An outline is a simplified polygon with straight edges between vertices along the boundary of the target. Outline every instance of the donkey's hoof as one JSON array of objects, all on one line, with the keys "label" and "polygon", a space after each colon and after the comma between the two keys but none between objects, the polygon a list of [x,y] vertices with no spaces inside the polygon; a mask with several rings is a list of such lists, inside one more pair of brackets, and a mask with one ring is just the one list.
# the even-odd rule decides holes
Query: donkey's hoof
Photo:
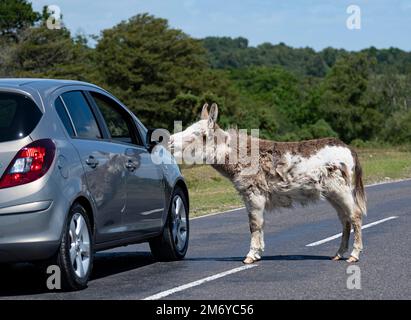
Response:
[{"label": "donkey's hoof", "polygon": [[359,261],[359,259],[355,257],[351,256],[349,256],[351,257],[347,259],[347,263],[355,263]]},{"label": "donkey's hoof", "polygon": [[343,258],[339,255],[336,255],[330,259],[333,261],[338,261],[342,259]]},{"label": "donkey's hoof", "polygon": [[252,264],[257,260],[254,260],[254,259],[250,257],[246,257],[243,261],[244,264]]}]

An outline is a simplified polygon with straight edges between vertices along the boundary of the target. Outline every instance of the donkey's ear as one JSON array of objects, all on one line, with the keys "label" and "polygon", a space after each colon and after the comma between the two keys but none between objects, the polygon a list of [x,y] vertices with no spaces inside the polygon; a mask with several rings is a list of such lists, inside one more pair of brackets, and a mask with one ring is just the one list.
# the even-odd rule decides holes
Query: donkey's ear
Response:
[{"label": "donkey's ear", "polygon": [[203,106],[201,114],[201,119],[203,120],[207,120],[209,117],[208,109],[208,105],[206,102]]},{"label": "donkey's ear", "polygon": [[216,103],[213,103],[213,105],[211,107],[208,120],[208,124],[210,128],[214,128],[216,122],[218,117],[218,107]]}]

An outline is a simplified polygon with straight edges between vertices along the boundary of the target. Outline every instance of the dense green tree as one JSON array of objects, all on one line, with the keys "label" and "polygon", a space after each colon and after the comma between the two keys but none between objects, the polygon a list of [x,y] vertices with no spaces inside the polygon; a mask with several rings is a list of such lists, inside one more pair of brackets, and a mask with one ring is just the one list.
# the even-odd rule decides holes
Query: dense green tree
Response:
[{"label": "dense green tree", "polygon": [[385,125],[382,137],[384,140],[395,144],[408,143],[408,145],[411,141],[411,109],[406,112],[397,112],[392,115],[385,124]]},{"label": "dense green tree", "polygon": [[[329,69],[333,67],[337,60],[345,56],[355,54],[342,49],[326,48],[321,51],[317,52],[310,48],[293,48],[288,46],[283,43],[275,44],[265,43],[256,47],[248,46],[248,39],[242,38],[216,37],[208,37],[202,40],[204,45],[208,52],[209,61],[212,67],[225,69],[234,68],[238,69],[254,66],[280,66],[285,68],[290,71],[299,75],[319,77],[325,76]],[[383,74],[389,72],[403,74],[407,74],[411,72],[411,53],[396,48],[382,49],[371,48],[361,51],[371,59],[375,59],[376,63],[372,68],[374,73]]]},{"label": "dense green tree", "polygon": [[140,14],[109,29],[104,31],[96,46],[95,59],[99,74],[97,83],[111,90],[133,110],[140,118],[151,126],[171,128],[174,120],[182,120],[185,125],[197,119],[203,102],[218,102],[222,111],[220,120],[225,126],[232,122],[230,117],[236,107],[237,95],[225,73],[217,70],[211,70],[207,64],[206,53],[200,41],[193,39],[179,30],[170,28],[167,21],[147,14]]},{"label": "dense green tree", "polygon": [[409,74],[411,71],[411,52],[406,52],[397,48],[379,49],[372,47],[361,51],[365,54],[370,58],[375,60],[377,62],[373,67],[374,72],[380,74],[394,73],[401,74]]},{"label": "dense green tree", "polygon": [[198,116],[198,113],[197,113],[201,98],[192,94],[188,93],[179,93],[176,97],[172,102],[171,107],[173,114],[174,112],[174,117],[171,119],[182,121],[186,125]]},{"label": "dense green tree", "polygon": [[319,119],[316,123],[312,124],[306,124],[302,126],[302,128],[297,129],[290,131],[283,135],[279,135],[279,140],[292,141],[307,140],[328,137],[338,137],[338,135],[324,119]]},{"label": "dense green tree", "polygon": [[203,40],[203,46],[207,49],[210,63],[215,68],[228,68],[241,69],[253,66],[264,66],[268,67],[279,66],[283,67],[288,70],[302,75],[319,76],[324,76],[327,70],[327,66],[321,55],[318,54],[313,50],[309,48],[292,48],[282,43],[275,45],[268,43],[264,43],[256,47],[249,47],[247,38],[233,38],[224,37],[220,38],[214,37],[208,37]]},{"label": "dense green tree", "polygon": [[[172,103],[180,93],[191,93],[198,96],[203,89],[201,77],[207,67],[204,50],[199,42],[191,38],[179,30],[169,28],[167,21],[163,19],[159,19],[147,14],[142,14],[125,21],[110,29],[103,31],[102,36],[96,47],[96,57],[102,82],[115,90],[118,95],[135,111],[145,120],[149,119],[156,125],[164,124],[164,120],[170,111]],[[156,110],[156,118],[152,118],[153,110]]]},{"label": "dense green tree", "polygon": [[[8,41],[7,37],[0,37],[0,43],[4,43],[0,48],[0,76],[13,77],[38,77],[61,78],[80,80],[92,80],[96,79],[93,72],[93,49],[88,47],[85,37],[80,35],[72,37],[69,31],[64,25],[59,29],[55,29],[51,30],[46,27],[46,21],[49,15],[45,6],[42,13],[34,13],[38,19],[38,23],[34,26],[30,23],[19,22],[21,27],[18,31],[18,42],[14,42]],[[15,14],[23,19],[25,15]],[[17,7],[12,10],[18,10],[21,8]],[[31,10],[31,3],[29,7]]]},{"label": "dense green tree", "polygon": [[21,30],[33,25],[40,17],[40,15],[33,11],[32,4],[25,0],[0,0],[0,37],[12,39],[17,42],[18,38],[18,32]]},{"label": "dense green tree", "polygon": [[8,46],[7,54],[5,54],[5,64],[3,67],[3,76],[20,77],[38,77],[65,78],[81,80],[91,80],[92,68],[91,49],[84,45],[81,39],[73,39],[66,27],[59,30],[49,30],[43,25],[35,28],[29,28],[21,32],[20,40],[18,44]]},{"label": "dense green tree", "polygon": [[294,75],[280,67],[252,67],[254,68],[231,70],[231,78],[240,90],[240,93],[247,96],[260,104],[264,104],[266,110],[264,119],[272,119],[270,121],[277,124],[277,131],[271,132],[271,137],[275,137],[276,134],[295,129],[305,121],[308,111],[303,103],[304,95],[301,89],[302,84]]},{"label": "dense green tree", "polygon": [[370,78],[367,94],[367,100],[371,103],[375,103],[378,110],[387,117],[396,112],[405,112],[411,108],[411,74],[404,75],[390,72],[374,75]]},{"label": "dense green tree", "polygon": [[339,135],[343,139],[348,142],[356,138],[369,139],[374,137],[380,130],[385,117],[375,108],[375,104],[369,103],[365,100],[365,93],[368,87],[371,62],[364,54],[358,54],[352,55],[339,59],[324,80],[321,87],[321,96],[319,110],[325,119]]},{"label": "dense green tree", "polygon": [[330,47],[328,47],[324,49],[318,54],[320,55],[327,66],[329,68],[331,68],[335,64],[337,60],[341,55],[345,54],[345,52],[346,51],[337,49]]}]

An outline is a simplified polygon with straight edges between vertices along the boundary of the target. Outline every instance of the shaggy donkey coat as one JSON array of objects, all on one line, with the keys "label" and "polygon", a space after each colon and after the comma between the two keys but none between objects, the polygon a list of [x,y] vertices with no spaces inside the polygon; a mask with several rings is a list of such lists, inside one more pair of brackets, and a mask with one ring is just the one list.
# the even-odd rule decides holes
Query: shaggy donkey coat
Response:
[{"label": "shaggy donkey coat", "polygon": [[[354,247],[348,262],[356,262],[363,248],[361,234],[362,218],[366,213],[366,198],[362,178],[362,170],[356,152],[339,140],[334,138],[330,138],[297,142],[277,142],[259,139],[248,136],[241,136],[237,130],[224,131],[216,123],[218,108],[215,103],[211,108],[209,115],[207,104],[203,108],[201,120],[188,128],[184,131],[171,136],[169,146],[176,153],[183,154],[186,148],[198,145],[203,152],[202,158],[213,166],[220,173],[230,179],[243,199],[248,212],[251,237],[250,249],[243,263],[252,263],[260,259],[264,249],[264,214],[281,207],[291,207],[295,201],[304,205],[320,199],[327,199],[335,209],[342,224],[342,236],[341,245],[332,260],[339,260],[348,249],[351,226],[354,231]],[[246,139],[247,153],[240,153],[238,139]],[[250,157],[252,146],[258,144],[258,153]],[[214,142],[213,148],[206,146],[209,141]],[[251,166],[257,168],[250,171]],[[229,159],[236,159],[235,163]]]}]

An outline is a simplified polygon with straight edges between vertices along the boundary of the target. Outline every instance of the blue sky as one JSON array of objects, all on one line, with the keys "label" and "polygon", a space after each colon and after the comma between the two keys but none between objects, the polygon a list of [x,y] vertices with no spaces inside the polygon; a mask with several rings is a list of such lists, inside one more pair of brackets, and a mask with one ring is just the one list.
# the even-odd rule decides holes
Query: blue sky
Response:
[{"label": "blue sky", "polygon": [[[101,30],[112,27],[121,21],[139,13],[148,12],[157,16],[168,19],[171,26],[180,29],[194,37],[218,36],[245,37],[249,39],[251,45],[257,45],[266,42],[276,43],[283,42],[294,47],[302,47],[309,46],[317,50],[329,46],[351,50],[357,50],[374,45],[378,48],[398,47],[411,52],[411,0],[269,0],[105,0],[32,0],[34,9],[40,11],[43,6],[53,4],[61,8],[65,24],[73,33],[98,34]],[[358,5],[361,9],[361,30],[349,30],[346,26],[346,21],[349,15],[345,12],[350,4]]]}]

